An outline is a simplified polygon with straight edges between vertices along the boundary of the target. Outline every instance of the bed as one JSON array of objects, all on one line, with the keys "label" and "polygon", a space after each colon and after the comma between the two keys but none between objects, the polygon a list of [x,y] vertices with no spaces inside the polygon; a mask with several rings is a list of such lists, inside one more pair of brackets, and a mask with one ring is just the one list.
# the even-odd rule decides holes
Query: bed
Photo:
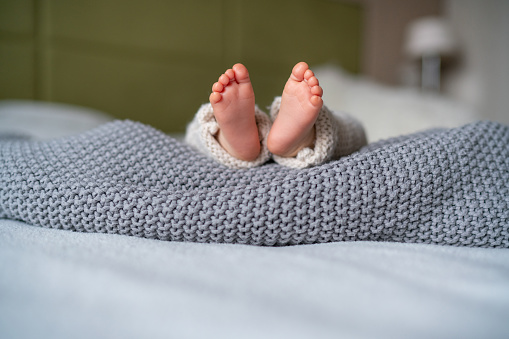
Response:
[{"label": "bed", "polygon": [[[37,227],[20,221],[3,219],[0,223],[0,334],[6,338],[91,338],[130,337],[171,338],[409,338],[506,338],[509,334],[509,253],[507,249],[447,246],[428,244],[370,241],[348,241],[277,247],[229,244],[163,241],[116,234],[84,233]],[[412,132],[420,128],[443,126],[455,127],[477,119],[475,113],[444,98],[423,95],[411,90],[391,90],[345,74],[338,68],[327,65],[316,68],[325,90],[346,84],[351,93],[344,91],[340,102],[329,101],[333,109],[357,109],[372,141]],[[0,127],[12,137],[29,137],[42,140],[73,135],[102,125],[111,119],[105,114],[78,107],[34,102],[9,101],[0,104]],[[395,114],[407,120],[406,129],[394,128],[376,129],[378,122],[393,120]],[[373,102],[371,108],[355,99],[369,92]],[[45,117],[46,125],[23,117],[34,116]],[[403,116],[402,110],[410,104],[414,107]],[[62,123],[59,113],[65,114],[67,122]],[[443,115],[444,111],[451,118],[444,123]]]},{"label": "bed", "polygon": [[509,255],[508,250],[468,248],[392,243],[352,242],[272,248],[243,245],[207,244],[167,242],[124,236],[63,231],[34,227],[17,221],[1,220],[0,227],[1,279],[0,330],[4,338],[138,338],[142,337],[159,338],[406,338],[507,338]]}]

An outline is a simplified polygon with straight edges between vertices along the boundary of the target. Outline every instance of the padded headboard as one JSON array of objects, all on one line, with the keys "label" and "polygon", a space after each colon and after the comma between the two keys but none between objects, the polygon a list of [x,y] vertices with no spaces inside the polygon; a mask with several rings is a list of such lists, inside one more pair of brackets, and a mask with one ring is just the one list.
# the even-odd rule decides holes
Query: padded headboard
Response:
[{"label": "padded headboard", "polygon": [[135,1],[113,0],[8,0],[0,2],[0,99],[34,99],[83,105],[104,111],[116,117],[141,121],[167,132],[182,132],[200,105],[208,100],[212,84],[222,72],[237,62],[244,63],[250,71],[259,107],[266,107],[275,95],[279,95],[294,64],[306,60],[311,66],[326,62],[339,64],[348,71],[358,72],[360,67],[362,8],[354,3],[329,0],[258,0],[189,0],[183,1],[141,0]]}]

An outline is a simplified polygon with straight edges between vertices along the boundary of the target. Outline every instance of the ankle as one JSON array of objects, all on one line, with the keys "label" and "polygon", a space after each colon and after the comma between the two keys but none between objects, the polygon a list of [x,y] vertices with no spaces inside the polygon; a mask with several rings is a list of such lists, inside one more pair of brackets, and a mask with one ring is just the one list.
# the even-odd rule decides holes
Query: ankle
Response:
[{"label": "ankle", "polygon": [[250,162],[256,160],[260,154],[261,148],[259,142],[254,142],[256,141],[249,142],[247,147],[232,147],[223,133],[222,134],[220,129],[215,136],[216,140],[227,153],[239,160],[246,161]]},{"label": "ankle", "polygon": [[279,135],[269,134],[267,142],[267,146],[270,152],[278,156],[285,157],[295,157],[302,149],[307,148],[314,148],[316,138],[316,134],[315,125],[313,125],[311,129],[300,138],[297,143],[289,145],[286,139]]}]

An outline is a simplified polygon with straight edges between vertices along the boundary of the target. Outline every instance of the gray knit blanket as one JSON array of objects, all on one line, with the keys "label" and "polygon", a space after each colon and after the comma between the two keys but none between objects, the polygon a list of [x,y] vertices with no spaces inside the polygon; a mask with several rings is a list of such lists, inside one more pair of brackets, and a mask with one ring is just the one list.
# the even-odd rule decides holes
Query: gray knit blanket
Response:
[{"label": "gray knit blanket", "polygon": [[509,127],[489,122],[480,122],[453,129],[429,131],[372,144],[349,156],[320,166],[302,170],[291,169],[272,163],[246,170],[228,169],[163,133],[143,124],[127,121],[115,121],[80,135],[42,142],[6,138],[0,141],[0,218],[16,219],[39,226],[85,232],[100,232],[176,241],[240,243],[258,245],[283,245],[362,240],[422,243],[479,247],[509,247]]}]

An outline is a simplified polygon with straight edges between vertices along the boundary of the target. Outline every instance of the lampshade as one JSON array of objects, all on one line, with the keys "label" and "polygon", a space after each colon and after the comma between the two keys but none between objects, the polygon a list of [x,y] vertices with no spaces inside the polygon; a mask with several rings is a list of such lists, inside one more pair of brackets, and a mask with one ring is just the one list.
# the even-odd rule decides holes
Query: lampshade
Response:
[{"label": "lampshade", "polygon": [[445,55],[453,53],[457,46],[457,42],[451,26],[445,19],[438,17],[425,17],[412,22],[409,26],[406,32],[405,50],[408,55],[412,57],[421,57],[425,55]]}]

